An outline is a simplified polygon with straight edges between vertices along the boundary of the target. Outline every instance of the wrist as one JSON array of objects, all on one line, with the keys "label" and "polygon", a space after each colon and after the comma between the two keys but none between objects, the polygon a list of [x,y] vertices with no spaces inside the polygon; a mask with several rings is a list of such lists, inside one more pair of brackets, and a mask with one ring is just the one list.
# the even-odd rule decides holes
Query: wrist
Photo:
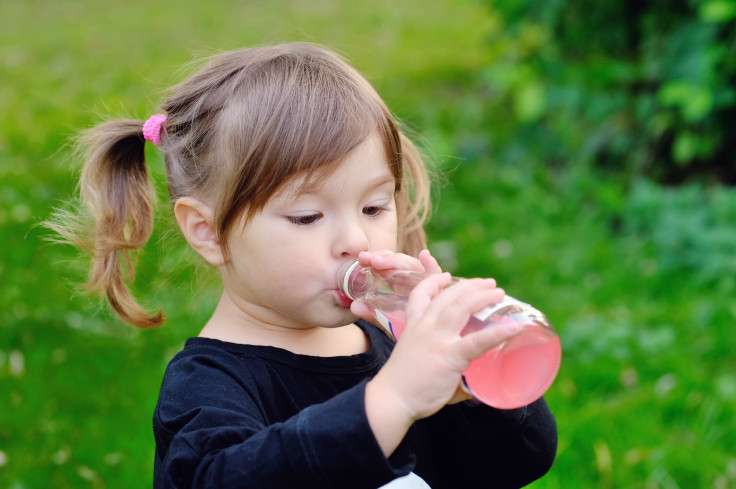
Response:
[{"label": "wrist", "polygon": [[378,443],[386,457],[390,456],[402,440],[417,417],[400,397],[395,394],[383,381],[380,371],[377,376],[366,384],[365,393],[365,409],[368,422]]}]

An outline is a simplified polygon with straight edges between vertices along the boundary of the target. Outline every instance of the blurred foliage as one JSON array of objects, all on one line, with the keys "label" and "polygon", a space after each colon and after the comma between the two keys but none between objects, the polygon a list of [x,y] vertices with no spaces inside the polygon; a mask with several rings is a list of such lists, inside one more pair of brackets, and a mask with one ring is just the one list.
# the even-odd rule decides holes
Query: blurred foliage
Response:
[{"label": "blurred foliage", "polygon": [[726,277],[736,277],[736,227],[733,222],[736,215],[736,189],[720,187],[706,188],[698,184],[688,185],[678,189],[663,188],[645,180],[638,180],[633,186],[624,217],[624,227],[627,232],[650,239],[650,244],[657,253],[662,268],[667,272],[685,270],[701,283],[713,284]]},{"label": "blurred foliage", "polygon": [[736,183],[736,144],[730,133],[736,122],[736,0],[673,0],[598,2],[591,0],[485,0],[501,27],[488,37],[493,59],[481,73],[492,120],[504,112],[506,130],[494,132],[493,143],[499,157],[561,165],[592,165],[629,178],[644,175],[658,182],[679,183],[692,178]]}]

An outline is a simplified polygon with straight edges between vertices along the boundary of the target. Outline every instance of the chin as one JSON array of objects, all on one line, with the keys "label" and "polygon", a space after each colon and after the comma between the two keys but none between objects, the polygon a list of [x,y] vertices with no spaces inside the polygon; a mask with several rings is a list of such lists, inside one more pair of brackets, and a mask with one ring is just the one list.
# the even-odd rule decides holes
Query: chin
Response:
[{"label": "chin", "polygon": [[328,328],[336,328],[345,326],[353,323],[359,318],[351,313],[349,309],[342,309],[341,314],[338,314],[336,320],[330,323],[322,326]]}]

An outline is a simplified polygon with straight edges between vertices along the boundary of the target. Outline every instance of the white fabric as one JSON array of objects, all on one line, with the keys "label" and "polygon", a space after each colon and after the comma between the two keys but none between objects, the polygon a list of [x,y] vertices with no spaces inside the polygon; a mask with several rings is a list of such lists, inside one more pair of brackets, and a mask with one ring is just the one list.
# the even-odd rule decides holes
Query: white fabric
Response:
[{"label": "white fabric", "polygon": [[405,476],[398,478],[383,486],[378,489],[431,489],[429,485],[425,481],[415,474],[412,472]]}]

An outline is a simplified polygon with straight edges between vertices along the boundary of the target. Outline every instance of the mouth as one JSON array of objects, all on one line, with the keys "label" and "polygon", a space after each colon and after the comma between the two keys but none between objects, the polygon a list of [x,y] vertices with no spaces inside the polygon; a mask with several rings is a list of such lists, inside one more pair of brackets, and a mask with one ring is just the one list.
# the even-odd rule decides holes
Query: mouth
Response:
[{"label": "mouth", "polygon": [[345,308],[349,308],[353,301],[341,290],[337,289],[335,289],[335,291],[336,303],[341,307]]}]

